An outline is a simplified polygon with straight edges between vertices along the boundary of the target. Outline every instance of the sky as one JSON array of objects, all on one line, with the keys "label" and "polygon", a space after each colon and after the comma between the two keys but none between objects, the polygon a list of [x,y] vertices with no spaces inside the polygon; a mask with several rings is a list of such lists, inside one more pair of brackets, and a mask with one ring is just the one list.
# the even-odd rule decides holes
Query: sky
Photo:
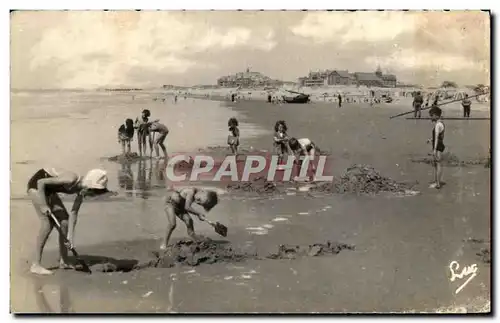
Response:
[{"label": "sky", "polygon": [[215,84],[218,77],[250,69],[274,78],[291,81],[308,74],[310,70],[335,69],[372,73],[379,65],[385,73],[395,74],[400,81],[432,86],[449,79],[461,85],[490,84],[490,13],[477,11],[434,12],[370,11],[343,12],[311,11],[102,11],[17,11],[11,13],[11,87],[19,89],[55,88],[90,88],[120,86],[159,87],[164,84],[184,85]]}]

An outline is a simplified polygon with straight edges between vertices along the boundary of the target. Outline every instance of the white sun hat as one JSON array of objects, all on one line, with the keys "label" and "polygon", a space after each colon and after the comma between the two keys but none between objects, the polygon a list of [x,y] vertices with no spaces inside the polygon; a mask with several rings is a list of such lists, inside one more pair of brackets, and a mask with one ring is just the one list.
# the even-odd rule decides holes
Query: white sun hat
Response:
[{"label": "white sun hat", "polygon": [[106,189],[108,181],[107,172],[101,169],[91,169],[85,176],[82,181],[83,186],[84,186],[91,189]]}]

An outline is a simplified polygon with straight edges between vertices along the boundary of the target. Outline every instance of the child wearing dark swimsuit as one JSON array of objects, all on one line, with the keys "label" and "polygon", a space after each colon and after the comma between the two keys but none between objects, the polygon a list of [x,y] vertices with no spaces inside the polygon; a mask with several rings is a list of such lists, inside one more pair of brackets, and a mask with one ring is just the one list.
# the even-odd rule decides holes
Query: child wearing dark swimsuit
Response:
[{"label": "child wearing dark swimsuit", "polygon": [[232,153],[235,155],[237,155],[238,150],[240,133],[238,128],[239,124],[237,119],[233,117],[234,118],[230,118],[228,122],[229,132],[227,140],[227,144],[228,144],[230,148]]}]

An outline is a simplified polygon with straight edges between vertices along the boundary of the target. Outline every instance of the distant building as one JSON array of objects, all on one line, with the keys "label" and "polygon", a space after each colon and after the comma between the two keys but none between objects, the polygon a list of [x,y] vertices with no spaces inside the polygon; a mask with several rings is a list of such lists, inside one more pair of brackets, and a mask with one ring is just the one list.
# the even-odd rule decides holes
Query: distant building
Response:
[{"label": "distant building", "polygon": [[376,87],[381,87],[383,86],[383,82],[382,78],[378,75],[374,73],[355,72],[354,75],[356,80],[356,84],[359,86]]},{"label": "distant building", "polygon": [[308,76],[299,78],[298,83],[302,86],[309,87],[331,85],[343,85],[348,86],[352,85],[372,87],[396,87],[397,83],[397,79],[395,75],[389,74],[383,74],[379,67],[375,73],[367,73],[359,72],[351,73],[347,70],[328,70],[313,72],[309,72]]},{"label": "distant building", "polygon": [[328,80],[327,84],[330,85],[351,85],[353,84],[355,80],[352,74],[351,74],[346,70],[335,70],[328,74]]},{"label": "distant building", "polygon": [[217,80],[217,85],[223,87],[244,87],[267,86],[279,86],[283,84],[283,82],[279,80],[275,80],[268,77],[259,72],[254,72],[247,68],[246,72],[239,72],[235,74],[221,77]]}]

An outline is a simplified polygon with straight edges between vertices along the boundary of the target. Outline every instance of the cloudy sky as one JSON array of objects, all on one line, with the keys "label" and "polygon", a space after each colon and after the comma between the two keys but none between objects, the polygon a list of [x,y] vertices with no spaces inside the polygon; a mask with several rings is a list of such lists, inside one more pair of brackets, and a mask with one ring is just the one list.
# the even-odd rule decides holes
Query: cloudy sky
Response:
[{"label": "cloudy sky", "polygon": [[217,12],[114,11],[30,12],[11,13],[11,80],[13,88],[92,88],[104,86],[144,86],[214,84],[219,76],[245,70],[248,66],[271,77],[292,81],[312,70],[323,69],[346,69],[350,71],[371,72],[380,64],[383,71],[395,73],[401,81],[433,85],[446,80],[453,80],[460,84],[489,83],[490,47],[489,14],[481,12],[293,12],[289,11]]}]

